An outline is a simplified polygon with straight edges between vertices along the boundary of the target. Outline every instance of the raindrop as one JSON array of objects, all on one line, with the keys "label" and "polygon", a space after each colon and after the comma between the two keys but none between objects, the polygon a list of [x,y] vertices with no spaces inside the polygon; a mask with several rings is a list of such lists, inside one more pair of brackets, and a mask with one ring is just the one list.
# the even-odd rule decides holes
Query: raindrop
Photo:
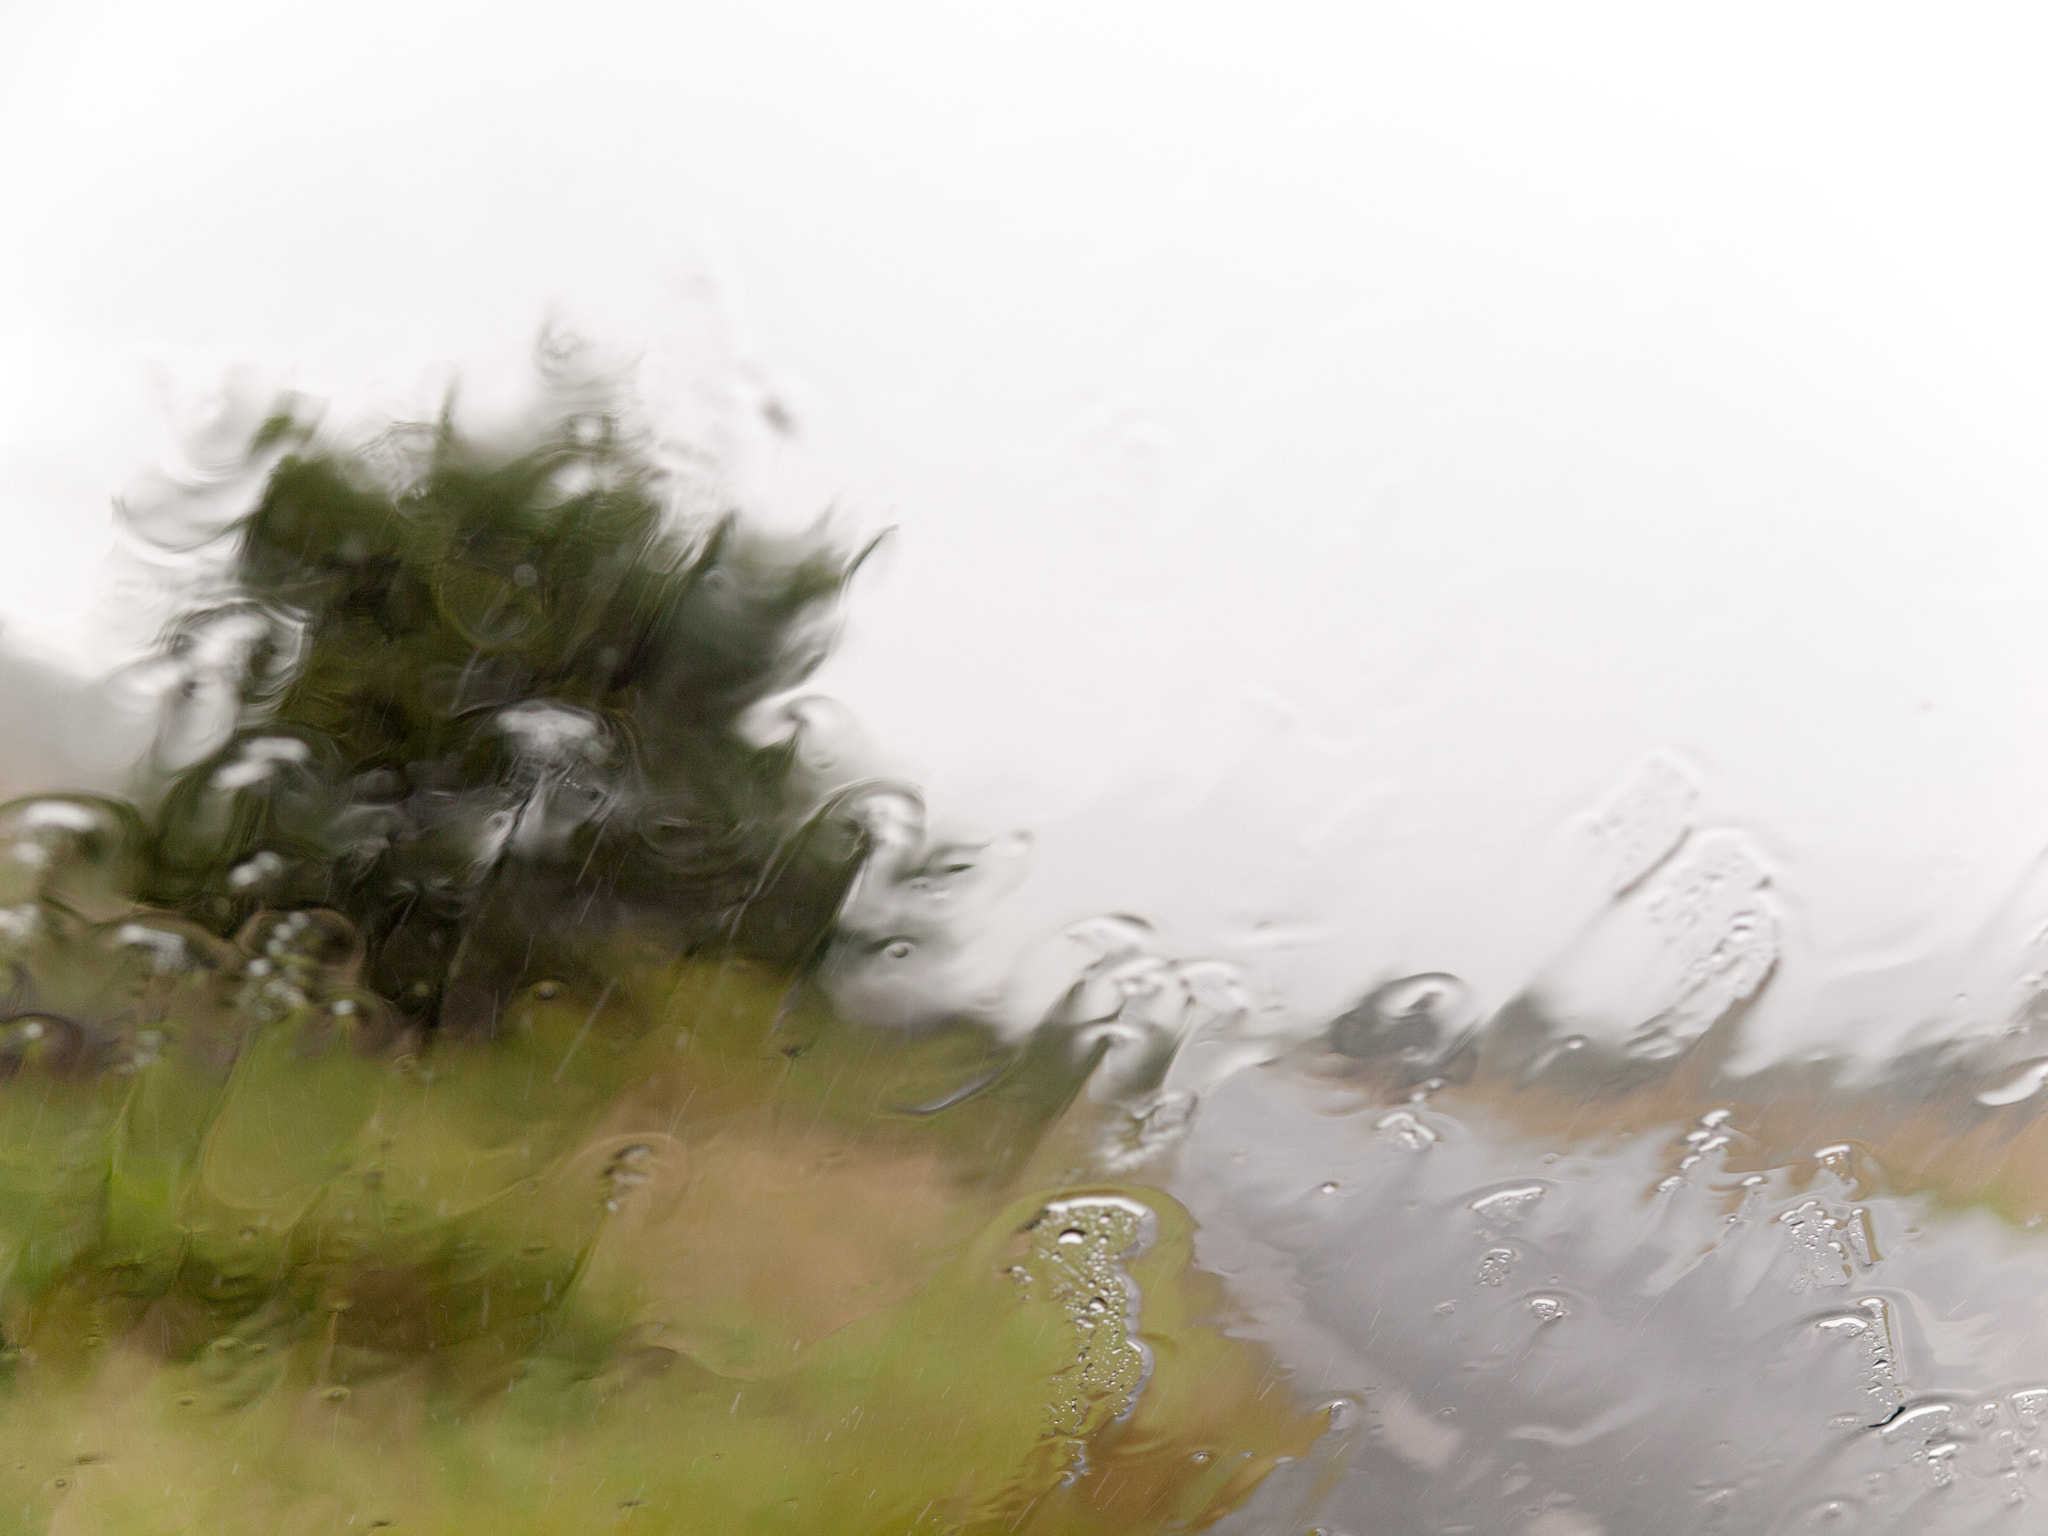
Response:
[{"label": "raindrop", "polygon": [[1375,1121],[1375,1128],[1398,1145],[1413,1151],[1424,1150],[1440,1139],[1438,1134],[1409,1111],[1393,1111]]},{"label": "raindrop", "polygon": [[1860,1522],[1856,1505],[1847,1499],[1829,1498],[1810,1508],[1801,1520],[1801,1528],[1825,1531],[1847,1531]]},{"label": "raindrop", "polygon": [[1982,1091],[1976,1095],[1977,1102],[1989,1107],[2001,1107],[2021,1102],[2034,1096],[2048,1081],[2048,1058],[2028,1064],[2015,1072],[1996,1086]]},{"label": "raindrop", "polygon": [[1478,1284],[1491,1287],[1498,1287],[1504,1283],[1518,1255],[1514,1249],[1506,1247],[1497,1247],[1487,1251],[1480,1259],[1474,1278]]},{"label": "raindrop", "polygon": [[1413,1072],[1427,1073],[1450,1056],[1471,1036],[1479,1020],[1479,1006],[1471,991],[1459,978],[1445,973],[1427,973],[1384,984],[1332,1024],[1329,1036],[1332,1050],[1361,1059],[1388,1058],[1402,1063]]},{"label": "raindrop", "polygon": [[1546,1193],[1548,1186],[1542,1183],[1532,1182],[1507,1186],[1475,1198],[1469,1202],[1468,1208],[1483,1219],[1488,1226],[1498,1229],[1518,1227],[1535,1209]]}]

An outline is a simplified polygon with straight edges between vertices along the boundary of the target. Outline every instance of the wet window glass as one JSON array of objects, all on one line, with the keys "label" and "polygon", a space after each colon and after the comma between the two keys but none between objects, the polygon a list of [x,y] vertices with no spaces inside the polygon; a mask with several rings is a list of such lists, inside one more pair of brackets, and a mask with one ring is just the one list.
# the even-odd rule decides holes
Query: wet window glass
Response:
[{"label": "wet window glass", "polygon": [[2048,143],[2027,19],[1383,7],[1366,14],[996,13],[405,6],[350,9],[94,5],[0,16],[0,145],[13,221],[0,255],[0,1533],[786,1533],[790,1536],[1598,1536],[2034,1530],[2048,1501],[2048,707],[2041,703],[2043,227],[2029,201]]}]

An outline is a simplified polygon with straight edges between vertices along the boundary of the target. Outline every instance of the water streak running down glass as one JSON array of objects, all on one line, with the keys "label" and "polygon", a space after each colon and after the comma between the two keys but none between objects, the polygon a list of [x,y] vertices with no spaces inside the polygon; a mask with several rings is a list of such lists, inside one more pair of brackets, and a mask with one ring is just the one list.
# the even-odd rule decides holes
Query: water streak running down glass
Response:
[{"label": "water streak running down glass", "polygon": [[[1795,963],[1795,908],[1762,837],[1714,820],[1708,776],[1677,753],[1654,753],[1573,822],[1599,891],[1586,923],[1520,986],[1492,999],[1449,972],[1360,977],[1334,1018],[1276,1008],[1255,976],[1122,911],[1020,936],[1000,906],[1029,871],[1030,838],[953,839],[804,686],[870,543],[830,525],[791,535],[728,514],[712,477],[586,348],[551,335],[531,406],[508,418],[330,423],[306,400],[242,402],[185,474],[126,506],[129,622],[161,630],[144,654],[72,700],[101,775],[0,807],[0,1519],[24,1530],[1051,1532],[1635,1533],[2022,1529],[2048,1505],[2048,1236],[2046,886],[2023,884],[1956,961],[1979,1001],[1887,1051],[1768,1051],[1748,1028]],[[969,956],[995,940],[1009,983]]]}]

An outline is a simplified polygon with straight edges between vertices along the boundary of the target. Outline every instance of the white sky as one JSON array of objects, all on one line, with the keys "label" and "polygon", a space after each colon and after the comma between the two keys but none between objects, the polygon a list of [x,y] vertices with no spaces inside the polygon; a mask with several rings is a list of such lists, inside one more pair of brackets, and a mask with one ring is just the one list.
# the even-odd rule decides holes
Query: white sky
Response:
[{"label": "white sky", "polygon": [[[2048,398],[2048,28],[2029,7],[1512,5],[1106,6],[119,4],[0,5],[0,609],[20,641],[76,652],[102,568],[109,496],[171,451],[170,423],[235,365],[353,404],[419,399],[452,369],[505,379],[550,307],[650,356],[656,394],[733,456],[737,492],[794,515],[822,507],[902,534],[854,602],[846,649],[823,682],[954,823],[1038,832],[1037,873],[1010,903],[1017,933],[1111,907],[1153,916],[1181,948],[1253,956],[1298,1009],[1322,1008],[1380,974],[1450,968],[1497,1003],[1581,925],[1600,897],[1580,818],[1658,750],[1693,765],[1707,821],[1747,829],[1774,868],[1792,940],[1772,1002],[1776,1034],[1941,1006],[1955,949],[2048,841],[2048,525],[2041,425]],[[787,444],[759,424],[769,394],[801,423]]]}]

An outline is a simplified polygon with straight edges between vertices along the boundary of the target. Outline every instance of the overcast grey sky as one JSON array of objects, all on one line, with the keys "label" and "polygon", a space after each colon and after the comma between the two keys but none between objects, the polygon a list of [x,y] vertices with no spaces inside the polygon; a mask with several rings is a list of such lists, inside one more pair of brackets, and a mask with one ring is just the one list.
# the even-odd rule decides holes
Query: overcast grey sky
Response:
[{"label": "overcast grey sky", "polygon": [[2048,230],[2048,35],[2026,8],[1735,5],[898,6],[72,4],[0,9],[0,511],[9,539],[0,606],[18,643],[82,654],[114,492],[173,451],[175,429],[236,366],[358,408],[425,400],[453,373],[502,388],[550,311],[645,355],[656,401],[727,456],[736,495],[779,513],[901,529],[854,599],[845,650],[822,681],[952,825],[1037,833],[1035,874],[1009,901],[1012,935],[1106,908],[1146,913],[1183,949],[1238,955],[1308,1013],[1382,974],[1450,968],[1498,1003],[1598,910],[1615,866],[1586,820],[1659,754],[1697,782],[1699,823],[1736,829],[1769,877],[1785,929],[1770,1037],[1951,1008],[1971,935],[2048,841],[2048,703],[2042,697]]}]

